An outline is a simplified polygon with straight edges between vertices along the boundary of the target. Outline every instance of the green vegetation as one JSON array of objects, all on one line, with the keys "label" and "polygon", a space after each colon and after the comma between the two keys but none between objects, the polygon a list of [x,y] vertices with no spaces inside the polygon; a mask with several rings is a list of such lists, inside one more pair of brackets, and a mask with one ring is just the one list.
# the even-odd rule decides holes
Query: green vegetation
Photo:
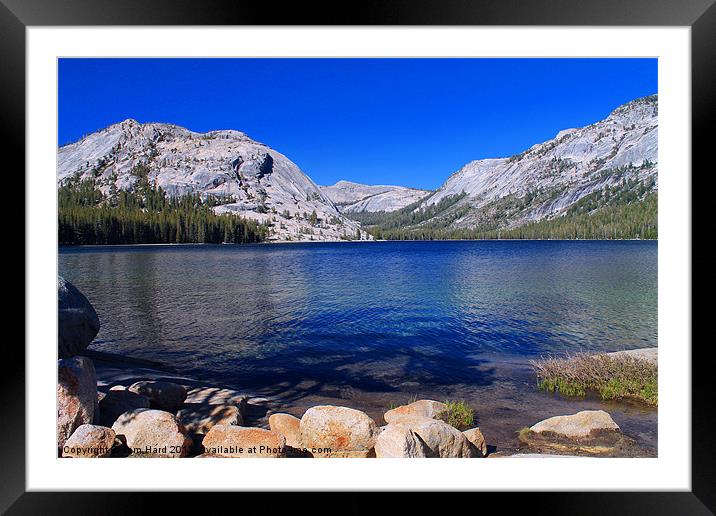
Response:
[{"label": "green vegetation", "polygon": [[438,415],[438,418],[461,431],[469,429],[474,425],[474,412],[472,408],[467,405],[464,401],[448,401],[443,402],[447,405],[447,409]]},{"label": "green vegetation", "polygon": [[350,218],[361,223],[363,226],[375,226],[383,230],[399,229],[408,226],[413,226],[429,220],[453,206],[467,196],[466,192],[460,194],[450,195],[442,199],[437,203],[423,208],[417,209],[426,198],[417,201],[401,209],[391,212],[369,212],[353,213],[347,214]]},{"label": "green vegetation", "polygon": [[[435,205],[415,211],[419,202],[392,213],[372,213],[348,214],[353,218],[361,222],[376,239],[395,240],[497,239],[658,239],[658,195],[655,189],[655,178],[644,181],[624,178],[619,184],[594,191],[579,200],[558,216],[509,228],[511,222],[527,215],[533,209],[556,199],[566,187],[545,190],[541,189],[529,191],[521,197],[510,195],[493,201],[481,207],[479,211],[473,210],[467,202],[459,202],[467,196],[462,194],[445,198]],[[601,178],[611,175],[622,174],[634,167],[604,170]],[[455,228],[450,225],[469,214],[469,227]],[[648,163],[641,167],[654,166]]]},{"label": "green vegetation", "polygon": [[658,406],[658,368],[656,364],[626,355],[591,354],[578,354],[567,358],[545,358],[531,362],[536,372],[539,389],[551,392],[558,392],[567,396],[585,396],[589,390],[599,393],[603,399],[635,399],[652,406]]},{"label": "green vegetation", "polygon": [[203,199],[197,193],[176,197],[167,196],[161,187],[149,183],[147,167],[139,164],[133,171],[136,181],[132,191],[118,190],[114,185],[114,178],[110,178],[110,186],[107,196],[99,189],[95,178],[82,180],[79,176],[68,180],[58,191],[58,239],[60,244],[135,244],[158,243],[240,243],[258,242],[264,240],[269,232],[267,227],[231,214],[217,215],[213,212],[212,207],[232,200],[212,198]]}]

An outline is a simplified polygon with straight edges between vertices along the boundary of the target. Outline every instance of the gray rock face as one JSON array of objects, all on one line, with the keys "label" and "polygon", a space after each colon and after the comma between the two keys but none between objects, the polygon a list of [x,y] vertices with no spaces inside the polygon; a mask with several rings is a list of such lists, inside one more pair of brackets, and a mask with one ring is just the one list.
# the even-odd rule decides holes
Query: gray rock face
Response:
[{"label": "gray rock face", "polygon": [[[176,125],[159,123],[142,123],[129,119],[91,134],[76,142],[59,148],[57,158],[58,183],[62,184],[71,178],[95,178],[98,187],[107,195],[113,184],[118,190],[132,190],[137,180],[131,169],[142,162],[149,170],[149,181],[154,182],[172,196],[198,193],[205,198],[212,198],[222,203],[214,208],[216,213],[232,213],[273,226],[269,240],[339,240],[343,234],[354,237],[360,225],[342,215],[331,201],[301,169],[284,155],[238,131],[226,130],[197,133]],[[315,209],[317,221],[311,222],[309,218]],[[362,240],[371,238],[362,231]]]},{"label": "gray rock face", "polygon": [[84,295],[75,287],[61,276],[58,276],[58,352],[59,358],[69,358],[83,352],[88,346],[97,334],[100,328],[99,318],[94,308]]},{"label": "gray rock face", "polygon": [[648,191],[656,191],[658,186],[658,97],[654,95],[632,101],[615,109],[607,118],[584,127],[560,131],[553,139],[534,145],[520,154],[507,158],[494,158],[472,161],[450,176],[439,189],[423,200],[417,209],[433,207],[450,196],[453,200],[464,193],[464,197],[435,215],[434,220],[451,220],[447,227],[455,229],[477,227],[488,222],[497,224],[502,228],[511,228],[542,219],[559,216],[580,199],[613,188],[623,191],[626,181],[636,185],[634,192],[642,187]]},{"label": "gray rock face", "polygon": [[558,416],[552,417],[542,421],[534,425],[529,429],[533,432],[538,433],[550,432],[572,438],[588,437],[594,431],[620,431],[619,427],[607,412],[600,410],[586,410],[572,415]]},{"label": "gray rock face", "polygon": [[430,193],[429,191],[400,186],[378,185],[367,185],[345,181],[339,181],[335,185],[319,187],[337,206],[342,213],[378,212],[382,211],[389,212],[400,209],[421,199]]},{"label": "gray rock face", "polygon": [[57,447],[62,448],[67,440],[80,425],[93,423],[98,401],[96,375],[93,363],[88,357],[73,357],[71,358],[58,360],[58,375],[57,396],[58,404],[57,427]]}]

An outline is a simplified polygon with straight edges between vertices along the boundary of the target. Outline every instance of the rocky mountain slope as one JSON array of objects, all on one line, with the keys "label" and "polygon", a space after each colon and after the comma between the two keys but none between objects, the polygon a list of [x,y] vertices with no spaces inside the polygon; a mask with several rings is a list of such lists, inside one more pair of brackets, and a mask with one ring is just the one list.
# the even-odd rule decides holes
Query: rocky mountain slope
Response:
[{"label": "rocky mountain slope", "polygon": [[369,239],[370,235],[360,231],[360,224],[345,217],[323,191],[286,156],[238,131],[226,130],[197,133],[175,125],[159,123],[142,123],[129,119],[91,134],[74,143],[59,147],[57,157],[58,186],[72,178],[93,178],[103,193],[107,194],[114,189],[132,191],[138,180],[136,171],[138,165],[148,171],[148,179],[170,195],[198,194],[219,204],[213,208],[216,213],[235,213],[271,226],[269,240],[310,240]]},{"label": "rocky mountain slope", "polygon": [[429,191],[399,186],[377,185],[367,185],[346,181],[339,181],[333,186],[320,186],[321,189],[343,213],[380,212],[389,212],[397,210],[418,201],[430,193]]},{"label": "rocky mountain slope", "polygon": [[622,207],[648,200],[648,208],[631,210],[642,218],[633,224],[643,228],[642,222],[648,218],[649,231],[655,230],[655,195],[658,185],[658,97],[654,95],[634,100],[617,108],[605,119],[584,127],[562,130],[552,139],[536,145],[512,157],[477,160],[469,163],[450,176],[439,189],[417,202],[392,213],[354,213],[350,216],[392,238],[414,237],[423,238],[436,236],[471,237],[465,230],[476,232],[492,232],[517,228],[536,221],[557,221],[561,215],[589,215],[606,208]]}]

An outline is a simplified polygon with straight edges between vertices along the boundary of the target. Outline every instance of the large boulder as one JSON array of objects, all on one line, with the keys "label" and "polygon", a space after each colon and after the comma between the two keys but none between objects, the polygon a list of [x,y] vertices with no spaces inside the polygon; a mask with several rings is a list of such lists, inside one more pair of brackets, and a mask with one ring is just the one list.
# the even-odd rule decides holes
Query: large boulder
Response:
[{"label": "large boulder", "polygon": [[192,448],[192,440],[187,436],[184,428],[173,414],[164,411],[152,409],[137,409],[126,412],[119,417],[112,427],[117,436],[130,448],[133,456],[150,457],[185,457]]},{"label": "large boulder", "polygon": [[294,448],[302,448],[300,429],[300,419],[292,415],[283,413],[274,413],[269,418],[269,426],[272,431],[283,436],[287,445]]},{"label": "large boulder", "polygon": [[128,411],[144,408],[150,408],[150,403],[148,398],[126,390],[111,389],[102,396],[99,402],[99,421],[102,426],[111,427],[120,415]]},{"label": "large boulder", "polygon": [[565,436],[569,438],[574,438],[587,437],[594,432],[603,431],[620,431],[619,426],[616,424],[608,413],[602,410],[587,410],[571,415],[557,416],[541,421],[530,428],[531,431],[539,434],[549,432]]},{"label": "large boulder", "polygon": [[98,403],[96,375],[93,363],[88,357],[73,357],[65,359],[58,360],[57,412],[57,444],[59,448],[63,447],[66,441],[80,425],[93,423]]},{"label": "large boulder", "polygon": [[276,458],[285,457],[286,451],[284,438],[278,434],[262,428],[252,428],[237,426],[217,425],[212,427],[203,439],[204,454],[216,457],[261,458]]},{"label": "large boulder", "polygon": [[387,425],[380,433],[377,438],[375,445],[375,453],[377,458],[423,458],[427,456],[427,448],[411,429],[405,426],[399,425]]},{"label": "large boulder", "polygon": [[351,408],[325,405],[309,408],[301,419],[300,424],[301,444],[316,457],[367,457],[372,455],[376,439],[379,433],[373,420],[363,412]]},{"label": "large boulder", "polygon": [[480,457],[486,457],[488,452],[487,448],[487,444],[485,439],[479,427],[475,427],[477,428],[470,429],[462,432],[465,436],[475,448],[478,452]]},{"label": "large boulder", "polygon": [[554,453],[564,455],[581,455],[611,457],[639,457],[648,456],[651,452],[648,448],[641,445],[634,439],[622,433],[619,427],[607,412],[600,410],[592,410],[570,415],[549,418],[519,432],[518,437],[521,442],[529,447],[531,453]]},{"label": "large boulder", "polygon": [[217,425],[234,426],[239,426],[243,425],[243,419],[239,409],[236,405],[186,404],[177,414],[178,419],[189,434],[204,435],[213,427]]},{"label": "large boulder", "polygon": [[185,387],[181,385],[164,381],[139,381],[128,387],[128,391],[144,396],[149,399],[151,408],[165,411],[175,413],[182,408],[187,396],[187,391]]},{"label": "large boulder", "polygon": [[479,456],[477,450],[462,432],[442,421],[425,417],[414,416],[412,417],[401,417],[395,425],[409,428],[418,436],[427,448],[426,457],[455,458],[470,458]]},{"label": "large boulder", "polygon": [[115,432],[110,428],[95,425],[83,424],[77,428],[67,441],[63,447],[62,452],[62,457],[85,458],[98,458],[109,457],[115,440]]},{"label": "large boulder", "polygon": [[84,295],[75,287],[58,274],[58,352],[59,358],[69,358],[83,352],[88,346],[97,334],[100,328],[99,318],[93,307]]},{"label": "large boulder", "polygon": [[437,419],[448,408],[446,404],[432,400],[419,400],[409,404],[397,407],[388,411],[384,415],[385,422],[389,424],[398,422],[401,418],[419,416],[433,419]]}]

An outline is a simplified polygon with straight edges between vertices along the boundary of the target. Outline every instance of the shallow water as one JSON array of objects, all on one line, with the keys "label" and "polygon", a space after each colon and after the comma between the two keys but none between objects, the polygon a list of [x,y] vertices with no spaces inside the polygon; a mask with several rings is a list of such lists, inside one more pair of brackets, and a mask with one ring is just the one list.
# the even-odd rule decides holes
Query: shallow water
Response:
[{"label": "shallow water", "polygon": [[514,447],[514,432],[545,417],[595,407],[606,408],[620,425],[649,446],[656,446],[656,410],[620,403],[605,404],[599,400],[568,400],[536,391],[528,361],[543,354],[630,349],[657,346],[657,243],[642,241],[608,242],[519,241],[451,242],[322,243],[231,246],[151,246],[60,248],[59,272],[81,289],[97,309],[102,327],[93,347],[106,351],[159,360],[188,375],[281,398],[294,414],[311,404],[339,400],[379,418],[388,405],[417,396],[466,399],[476,408],[482,428],[489,429],[504,448]]}]

